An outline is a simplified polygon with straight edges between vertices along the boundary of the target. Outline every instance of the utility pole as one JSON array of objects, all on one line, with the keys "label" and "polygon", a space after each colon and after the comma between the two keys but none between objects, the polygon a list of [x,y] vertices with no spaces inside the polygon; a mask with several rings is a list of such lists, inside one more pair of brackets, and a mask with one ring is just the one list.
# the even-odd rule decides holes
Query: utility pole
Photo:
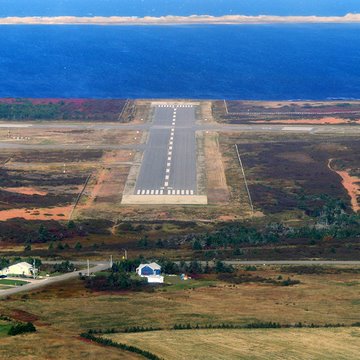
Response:
[{"label": "utility pole", "polygon": [[112,268],[113,264],[113,259],[111,254],[110,256],[110,268]]},{"label": "utility pole", "polygon": [[87,259],[87,275],[89,278],[90,274],[90,266],[89,259]]},{"label": "utility pole", "polygon": [[36,279],[36,261],[34,257],[33,262],[33,279]]}]

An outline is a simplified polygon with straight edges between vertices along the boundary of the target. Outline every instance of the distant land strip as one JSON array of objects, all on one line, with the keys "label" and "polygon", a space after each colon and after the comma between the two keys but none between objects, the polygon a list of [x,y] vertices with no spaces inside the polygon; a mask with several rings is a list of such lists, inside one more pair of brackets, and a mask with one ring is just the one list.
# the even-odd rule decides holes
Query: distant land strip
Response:
[{"label": "distant land strip", "polygon": [[350,13],[344,16],[333,16],[329,17],[315,16],[277,16],[263,15],[257,16],[229,15],[217,17],[206,15],[178,16],[146,17],[123,17],[119,16],[103,17],[99,16],[89,17],[65,16],[47,17],[6,17],[0,18],[0,25],[175,25],[179,24],[183,25],[204,24],[269,24],[314,23],[360,23],[360,14],[354,14]]}]

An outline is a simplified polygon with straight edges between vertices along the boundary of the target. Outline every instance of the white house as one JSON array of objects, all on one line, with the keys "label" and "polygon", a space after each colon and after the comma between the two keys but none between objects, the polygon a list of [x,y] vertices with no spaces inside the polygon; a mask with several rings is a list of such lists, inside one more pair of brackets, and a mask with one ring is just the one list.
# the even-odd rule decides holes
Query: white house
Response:
[{"label": "white house", "polygon": [[146,277],[148,281],[148,283],[162,283],[164,282],[164,278],[161,274],[161,266],[154,262],[153,262],[149,264],[140,264],[138,268],[136,270],[137,274],[142,277]]},{"label": "white house", "polygon": [[14,264],[1,270],[0,269],[0,274],[3,275],[16,275],[29,276],[33,276],[33,270],[34,272],[33,266],[25,262],[19,262],[21,263]]}]

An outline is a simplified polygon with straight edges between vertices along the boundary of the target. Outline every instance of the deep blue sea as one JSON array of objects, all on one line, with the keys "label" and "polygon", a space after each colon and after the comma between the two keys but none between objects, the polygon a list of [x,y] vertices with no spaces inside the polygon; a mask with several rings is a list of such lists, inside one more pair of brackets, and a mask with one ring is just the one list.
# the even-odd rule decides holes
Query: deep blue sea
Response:
[{"label": "deep blue sea", "polygon": [[0,97],[78,97],[101,98],[169,98],[294,99],[360,98],[360,25],[311,25],[306,25],[162,26],[0,26]]},{"label": "deep blue sea", "polygon": [[344,15],[350,12],[360,12],[360,0],[0,0],[0,16],[55,16],[62,15],[85,16],[99,15],[106,16],[116,15],[121,16],[140,16],[183,15],[183,16],[195,14],[222,15],[230,14],[251,15],[319,15],[323,16],[336,15]]}]

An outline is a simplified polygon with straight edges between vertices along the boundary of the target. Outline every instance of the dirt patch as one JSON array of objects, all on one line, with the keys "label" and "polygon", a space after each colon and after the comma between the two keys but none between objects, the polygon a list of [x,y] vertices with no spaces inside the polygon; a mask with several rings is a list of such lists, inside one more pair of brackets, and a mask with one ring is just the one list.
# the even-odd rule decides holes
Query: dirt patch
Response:
[{"label": "dirt patch", "polygon": [[360,209],[360,205],[358,199],[360,195],[360,178],[353,176],[349,175],[350,170],[346,171],[337,171],[332,169],[331,165],[332,159],[329,159],[328,165],[329,169],[337,173],[342,179],[342,184],[348,193],[351,199],[351,206],[354,212],[358,212]]},{"label": "dirt patch", "polygon": [[10,219],[19,218],[23,218],[27,220],[66,220],[68,219],[73,206],[69,204],[69,206],[50,208],[39,208],[29,209],[25,208],[17,209],[4,210],[0,211],[0,221],[5,221]]},{"label": "dirt patch", "polygon": [[207,187],[208,201],[213,204],[220,203],[227,203],[229,200],[229,194],[225,175],[224,166],[219,147],[218,134],[216,133],[207,133],[205,136],[205,149],[206,165],[207,183]]},{"label": "dirt patch", "polygon": [[27,195],[39,195],[44,196],[48,194],[48,192],[31,187],[12,187],[14,188],[8,187],[10,188],[3,188],[3,190],[10,192],[12,192]]},{"label": "dirt patch", "polygon": [[11,315],[10,315],[13,319],[24,322],[34,322],[38,320],[39,318],[37,315],[29,313],[29,312],[22,310],[18,309],[14,309],[13,311],[12,309]]}]

